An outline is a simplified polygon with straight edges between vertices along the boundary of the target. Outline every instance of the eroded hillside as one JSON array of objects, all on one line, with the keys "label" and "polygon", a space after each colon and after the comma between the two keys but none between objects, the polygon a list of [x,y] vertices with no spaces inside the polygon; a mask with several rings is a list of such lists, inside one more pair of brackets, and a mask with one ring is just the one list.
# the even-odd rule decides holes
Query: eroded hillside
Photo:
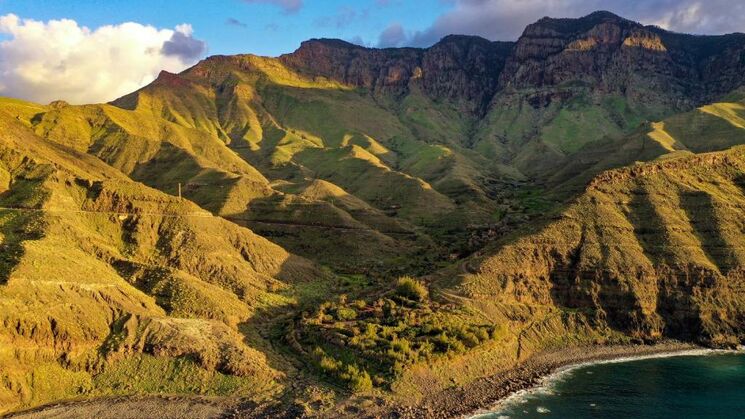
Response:
[{"label": "eroded hillside", "polygon": [[491,309],[508,312],[514,307],[545,307],[550,312],[582,313],[593,327],[622,331],[639,340],[655,340],[666,337],[700,341],[719,346],[737,346],[743,337],[743,239],[743,172],[745,161],[742,146],[728,151],[680,157],[608,171],[595,178],[577,201],[530,234],[510,240],[492,250],[483,250],[488,255],[468,262],[469,274],[464,275],[456,288],[464,295]]},{"label": "eroded hillside", "polygon": [[0,202],[0,304],[1,308],[0,347],[0,399],[3,410],[81,395],[98,395],[147,391],[229,393],[249,389],[257,398],[268,397],[280,389],[281,373],[270,367],[266,357],[237,329],[262,309],[291,301],[281,295],[290,285],[324,278],[315,266],[246,229],[216,217],[192,203],[162,193],[135,182],[95,158],[40,139],[20,123],[4,115],[0,117],[0,172],[2,179]]},{"label": "eroded hillside", "polygon": [[306,41],[296,52],[275,58],[246,55],[210,57],[180,74],[162,73],[152,84],[108,104],[73,106],[58,101],[45,106],[5,98],[0,104],[0,411],[73,397],[166,393],[230,396],[281,405],[306,414],[335,413],[337,404],[365,404],[409,403],[508,369],[543,351],[590,345],[657,341],[668,338],[727,347],[743,342],[744,313],[745,107],[742,94],[745,39],[741,34],[702,37],[674,34],[600,11],[579,19],[543,19],[528,27],[517,42],[492,42],[475,37],[449,36],[430,48],[372,49],[328,39]]}]

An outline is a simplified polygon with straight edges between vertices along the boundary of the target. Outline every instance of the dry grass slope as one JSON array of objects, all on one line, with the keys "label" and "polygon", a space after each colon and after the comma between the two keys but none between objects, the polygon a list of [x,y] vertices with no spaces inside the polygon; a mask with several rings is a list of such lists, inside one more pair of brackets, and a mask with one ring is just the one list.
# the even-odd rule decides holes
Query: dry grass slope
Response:
[{"label": "dry grass slope", "polygon": [[[137,379],[143,375],[156,379],[150,368],[189,369],[220,385],[199,390],[225,394],[255,386],[259,398],[278,391],[275,384],[282,374],[270,367],[264,354],[247,345],[237,326],[251,318],[256,310],[284,301],[273,293],[291,284],[324,276],[310,262],[294,256],[250,231],[215,216],[188,201],[182,201],[131,180],[99,160],[68,147],[44,141],[15,118],[0,117],[0,166],[6,178],[0,200],[0,245],[2,249],[0,295],[2,318],[0,330],[1,404],[3,410],[85,395],[143,392],[183,392],[189,375],[180,375],[180,381],[161,381],[157,386],[151,381]],[[138,361],[137,354],[154,357]],[[129,369],[127,374],[117,372],[120,368]]]}]

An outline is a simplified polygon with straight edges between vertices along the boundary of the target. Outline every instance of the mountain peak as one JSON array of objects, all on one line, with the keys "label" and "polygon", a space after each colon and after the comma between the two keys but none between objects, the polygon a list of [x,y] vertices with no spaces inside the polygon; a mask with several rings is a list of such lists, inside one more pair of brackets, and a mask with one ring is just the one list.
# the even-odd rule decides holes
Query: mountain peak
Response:
[{"label": "mountain peak", "polygon": [[302,42],[298,50],[309,48],[313,48],[315,46],[321,46],[329,48],[342,49],[365,49],[365,47],[351,43],[347,41],[341,39],[333,38],[313,38]]},{"label": "mountain peak", "polygon": [[608,11],[596,11],[587,15],[576,18],[560,18],[544,17],[526,28],[523,36],[537,33],[541,33],[547,30],[558,33],[566,34],[579,33],[585,32],[602,23],[611,23],[619,25],[642,26],[641,24],[629,20]]},{"label": "mountain peak", "polygon": [[450,43],[473,42],[477,42],[490,43],[492,42],[480,36],[472,35],[467,35],[451,34],[443,37],[437,44]]},{"label": "mountain peak", "polygon": [[598,10],[587,15],[579,19],[593,19],[612,20],[616,20],[624,21],[628,20],[624,18],[609,11],[603,10]]},{"label": "mountain peak", "polygon": [[161,85],[169,87],[177,87],[184,86],[188,85],[188,81],[177,74],[169,72],[165,70],[161,70],[158,76],[153,83],[155,85]]}]

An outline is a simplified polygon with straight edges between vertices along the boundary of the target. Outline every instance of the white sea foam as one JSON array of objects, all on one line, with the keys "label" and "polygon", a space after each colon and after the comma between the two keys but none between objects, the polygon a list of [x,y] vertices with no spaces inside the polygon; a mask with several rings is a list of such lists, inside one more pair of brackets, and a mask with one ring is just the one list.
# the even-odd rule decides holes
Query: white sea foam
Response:
[{"label": "white sea foam", "polygon": [[689,356],[702,356],[745,352],[745,346],[741,346],[734,350],[712,349],[695,349],[671,352],[666,352],[654,354],[628,356],[605,360],[591,361],[568,365],[560,368],[551,374],[541,378],[539,384],[531,388],[517,391],[503,399],[491,408],[478,411],[475,414],[463,416],[466,418],[475,419],[487,417],[491,417],[495,414],[500,414],[506,409],[521,404],[525,404],[532,398],[543,395],[554,394],[553,386],[571,376],[576,370],[595,365],[622,363],[652,359],[667,358]]}]

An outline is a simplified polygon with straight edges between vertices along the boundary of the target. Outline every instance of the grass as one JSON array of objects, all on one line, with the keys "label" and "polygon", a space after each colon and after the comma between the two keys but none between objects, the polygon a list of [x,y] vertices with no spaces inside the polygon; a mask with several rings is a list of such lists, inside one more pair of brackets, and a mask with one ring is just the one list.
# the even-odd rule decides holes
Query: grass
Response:
[{"label": "grass", "polygon": [[[3,410],[79,396],[162,392],[216,394],[248,392],[260,398],[278,390],[278,372],[267,365],[265,357],[244,343],[236,325],[247,320],[255,309],[281,302],[268,296],[294,282],[321,279],[325,276],[309,262],[290,255],[281,248],[243,228],[207,213],[195,205],[134,182],[107,166],[35,138],[30,132],[16,126],[0,138],[0,165],[11,178],[0,202],[4,206],[49,209],[47,213],[4,210],[0,213],[0,241],[5,249],[2,269],[0,346],[17,350],[0,352],[0,368],[3,372],[1,396]],[[201,214],[201,217],[179,217],[185,214]]]},{"label": "grass", "polygon": [[94,377],[88,394],[97,396],[144,394],[194,394],[210,396],[248,396],[254,400],[265,400],[276,395],[282,388],[276,381],[262,377],[238,377],[204,369],[188,358],[171,359],[154,357],[147,355],[137,355],[132,357],[116,362]]},{"label": "grass", "polygon": [[516,195],[516,198],[520,206],[524,208],[526,213],[530,215],[541,215],[549,213],[555,207],[555,203],[549,200],[546,195],[546,191],[536,187],[527,187],[519,190]]},{"label": "grass", "polygon": [[[44,106],[0,98],[0,205],[53,209],[34,217],[0,209],[0,409],[93,395],[190,394],[278,399],[287,382],[318,385],[324,406],[339,384],[351,392],[418,397],[500,371],[538,351],[599,342],[653,341],[664,336],[698,340],[725,347],[739,340],[743,309],[737,276],[745,256],[742,243],[743,167],[742,149],[705,157],[679,154],[727,149],[742,142],[745,111],[737,98],[647,125],[670,109],[621,97],[589,95],[586,83],[570,83],[549,91],[504,92],[481,122],[462,112],[458,102],[431,100],[414,86],[404,97],[356,90],[335,81],[301,75],[274,59],[245,56],[212,58],[179,76],[169,76],[108,106]],[[550,179],[558,166],[589,161],[577,176],[594,174],[593,152],[600,143],[616,163],[663,156],[674,157],[601,174],[559,214],[552,200]],[[653,150],[635,155],[632,147],[653,142]],[[531,176],[550,182],[540,187],[525,181]],[[184,186],[184,200],[175,198],[178,183]],[[469,261],[454,260],[480,249]],[[288,251],[329,266],[325,269]],[[428,274],[427,284],[410,276]],[[235,224],[248,225],[269,240]]]},{"label": "grass", "polygon": [[670,136],[693,152],[699,152],[723,150],[741,143],[742,135],[745,124],[745,112],[741,103],[721,103],[705,106],[691,112],[674,116],[665,121],[665,130]]},{"label": "grass", "polygon": [[617,96],[604,97],[600,103],[592,103],[588,97],[578,96],[573,98],[560,109],[553,120],[546,124],[542,130],[542,139],[550,144],[557,146],[564,152],[569,154],[576,152],[589,143],[601,140],[604,136],[618,137],[629,132],[644,121],[644,113],[634,109],[624,98]]},{"label": "grass", "polygon": [[[692,156],[639,165],[605,174],[559,217],[532,232],[505,242],[480,262],[479,275],[467,275],[463,280],[466,295],[476,296],[486,304],[508,304],[514,299],[525,302],[551,301],[559,306],[605,313],[600,323],[639,339],[654,340],[664,336],[681,336],[719,345],[736,339],[737,333],[726,325],[709,322],[707,314],[690,314],[681,319],[672,314],[677,312],[696,313],[719,311],[733,315],[740,310],[725,290],[735,284],[725,277],[728,267],[742,265],[742,247],[731,234],[739,229],[736,217],[745,202],[743,193],[737,184],[742,166],[742,152],[736,149],[725,153],[726,157],[716,155]],[[702,277],[718,282],[718,287],[708,288],[700,282]],[[695,332],[685,331],[690,321],[701,325]],[[683,280],[690,291],[682,291],[672,284]],[[703,272],[694,279],[688,276],[691,269]]]}]

